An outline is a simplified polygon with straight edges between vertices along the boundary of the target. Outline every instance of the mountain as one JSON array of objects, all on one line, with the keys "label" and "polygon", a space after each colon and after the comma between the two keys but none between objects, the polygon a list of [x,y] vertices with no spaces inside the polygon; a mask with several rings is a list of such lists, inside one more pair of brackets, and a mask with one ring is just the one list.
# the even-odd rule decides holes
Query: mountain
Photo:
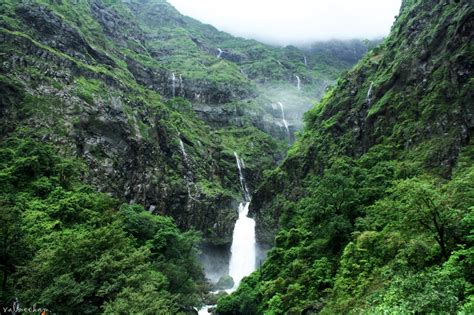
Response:
[{"label": "mountain", "polygon": [[[182,15],[165,1],[4,1],[1,8],[2,70],[1,132],[3,140],[12,137],[29,137],[53,144],[65,155],[78,157],[86,161],[88,172],[82,176],[88,183],[129,203],[140,203],[152,212],[172,216],[180,228],[194,228],[204,232],[205,238],[214,243],[229,244],[235,218],[236,203],[241,199],[237,168],[233,152],[239,153],[246,162],[249,181],[252,189],[260,183],[265,169],[270,169],[284,157],[287,143],[301,124],[301,114],[317,100],[339,72],[349,67],[351,63],[329,64],[294,47],[280,48],[264,45],[255,41],[236,38]],[[284,102],[289,131],[285,131],[278,102]],[[301,91],[297,89],[296,74],[301,78]]]},{"label": "mountain", "polygon": [[[229,250],[239,202],[243,199],[235,153],[245,161],[245,173],[252,191],[262,182],[265,170],[272,169],[283,159],[296,131],[301,128],[301,117],[335,80],[339,73],[350,68],[355,61],[330,57],[333,52],[287,47],[274,47],[232,36],[181,14],[163,0],[106,1],[102,0],[4,0],[0,6],[0,189],[2,307],[17,301],[22,305],[45,305],[60,313],[189,312],[203,301],[201,296],[208,288],[196,257],[202,242]],[[358,46],[354,59],[368,51],[361,41],[340,43],[342,52]]]},{"label": "mountain", "polygon": [[[474,313],[473,294],[474,151],[471,143],[474,131],[473,82],[473,7],[469,0],[404,0],[389,37],[381,41],[331,41],[314,43],[306,47],[276,47],[236,37],[183,15],[164,0],[2,0],[0,7],[0,308],[6,313],[27,312],[19,308],[42,307],[49,313],[105,313],[196,314],[196,307],[217,302],[216,314]],[[227,266],[239,206],[255,219],[258,247],[272,247],[259,269],[241,282],[235,293],[207,294],[217,288],[206,279],[204,259]],[[215,278],[223,287],[234,281],[229,277]],[[249,190],[252,194],[250,205],[240,204]],[[248,217],[246,227],[253,227],[253,220]]]},{"label": "mountain", "polygon": [[262,267],[243,281],[237,292],[219,301],[217,314],[347,314],[470,313],[474,311],[472,290],[474,263],[473,238],[474,172],[472,139],[474,134],[473,79],[473,29],[474,13],[471,1],[438,1],[404,0],[399,14],[389,36],[377,47],[372,50],[351,70],[339,78],[336,85],[306,114],[304,131],[290,149],[287,157],[279,167],[270,172],[254,194],[250,210],[257,222],[257,237],[274,245]]}]

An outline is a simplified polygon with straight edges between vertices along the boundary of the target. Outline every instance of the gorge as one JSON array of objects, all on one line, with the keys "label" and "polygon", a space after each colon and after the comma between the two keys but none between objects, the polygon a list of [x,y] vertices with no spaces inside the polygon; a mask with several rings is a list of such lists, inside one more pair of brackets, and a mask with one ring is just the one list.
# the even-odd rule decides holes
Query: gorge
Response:
[{"label": "gorge", "polygon": [[4,0],[0,5],[0,309],[14,305],[46,307],[51,313],[162,314],[347,314],[474,313],[473,294],[474,151],[473,6],[469,0],[404,0],[389,35],[383,40],[332,40],[297,46],[274,46],[233,36],[182,14],[164,0],[106,1],[102,0]]}]

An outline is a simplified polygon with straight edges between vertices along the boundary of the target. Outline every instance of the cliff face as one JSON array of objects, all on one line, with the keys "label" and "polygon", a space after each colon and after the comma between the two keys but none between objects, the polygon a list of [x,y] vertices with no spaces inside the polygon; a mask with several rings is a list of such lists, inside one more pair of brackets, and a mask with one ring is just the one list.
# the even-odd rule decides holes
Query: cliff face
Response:
[{"label": "cliff face", "polygon": [[[289,55],[285,49],[270,47],[257,42],[238,39],[182,15],[164,1],[52,1],[3,1],[0,10],[0,37],[2,44],[0,59],[1,76],[0,127],[2,140],[12,137],[29,137],[53,144],[64,154],[82,158],[88,166],[82,177],[101,191],[112,194],[129,203],[140,203],[152,212],[173,216],[180,228],[196,228],[203,232],[206,239],[215,243],[229,243],[241,194],[237,168],[233,152],[238,152],[246,162],[248,179],[253,189],[261,180],[265,169],[271,168],[284,157],[288,141],[279,110],[267,89],[275,84],[282,90],[291,90],[295,107],[318,98],[335,73],[348,66],[327,66],[332,72],[326,75],[315,75],[312,68],[304,65],[301,51],[299,56]],[[295,74],[299,74],[305,85],[303,91],[296,90]],[[299,113],[289,124],[292,134],[298,127]],[[312,60],[312,67],[325,68],[326,64]]]},{"label": "cliff face", "polygon": [[472,139],[474,135],[473,74],[474,68],[473,29],[474,13],[471,1],[435,1],[409,0],[404,2],[388,38],[379,46],[373,49],[350,71],[339,79],[337,83],[305,117],[306,126],[302,135],[290,149],[287,157],[282,164],[268,175],[253,197],[250,210],[257,222],[258,238],[274,245],[262,267],[243,282],[237,292],[220,300],[217,308],[218,314],[366,314],[472,312],[472,269],[474,263],[472,229],[474,194],[474,179]]}]

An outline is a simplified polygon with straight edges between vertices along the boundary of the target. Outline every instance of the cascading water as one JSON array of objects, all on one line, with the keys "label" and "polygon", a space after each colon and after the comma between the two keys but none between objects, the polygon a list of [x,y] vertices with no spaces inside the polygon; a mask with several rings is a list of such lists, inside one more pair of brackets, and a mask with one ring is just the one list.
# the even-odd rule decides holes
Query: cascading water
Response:
[{"label": "cascading water", "polygon": [[371,105],[371,97],[373,85],[373,82],[371,82],[369,89],[367,93],[367,97],[366,99],[369,106]]},{"label": "cascading water", "polygon": [[235,225],[233,233],[233,240],[231,248],[231,256],[229,268],[229,275],[234,279],[234,285],[233,289],[236,289],[243,277],[247,276],[255,270],[256,251],[255,228],[255,221],[247,216],[248,214],[250,202],[244,202],[239,204],[239,217]]},{"label": "cascading water", "polygon": [[171,76],[172,84],[172,96],[175,97],[176,85],[176,77],[175,73],[172,73],[172,78]]},{"label": "cascading water", "polygon": [[244,161],[240,158],[236,152],[234,152],[234,156],[235,156],[239,173],[239,177],[241,185],[244,195],[244,201],[246,202],[250,202],[250,195],[246,182],[243,172],[243,169],[245,169],[245,165]]},{"label": "cascading water", "polygon": [[189,157],[185,149],[183,141],[182,141],[180,137],[179,140],[181,151],[186,168],[186,172],[184,176],[186,183],[188,195],[188,199],[189,201],[193,200],[197,200],[192,196],[192,191],[191,189],[193,185],[195,189],[197,192],[197,188],[194,182],[194,180],[190,162]]},{"label": "cascading water", "polygon": [[308,65],[307,61],[307,57],[305,56],[303,56],[304,60],[305,67],[306,66]]},{"label": "cascading water", "polygon": [[240,203],[239,208],[239,215],[234,228],[233,235],[233,239],[231,249],[231,255],[229,267],[229,275],[234,279],[234,286],[231,290],[235,290],[238,286],[243,277],[247,276],[255,270],[256,252],[255,225],[255,221],[251,218],[248,217],[250,201],[250,194],[246,182],[244,174],[245,165],[242,159],[234,152],[239,172],[239,176],[244,196],[244,202]]},{"label": "cascading water", "polygon": [[[251,199],[250,193],[244,176],[245,164],[235,151],[234,153],[239,174],[239,178],[243,193],[244,200],[239,205],[238,214],[238,218],[234,227],[231,249],[231,255],[229,265],[229,275],[234,279],[234,285],[231,289],[225,290],[229,293],[235,291],[238,287],[242,278],[251,274],[256,268],[256,261],[257,253],[255,233],[255,221],[251,218],[248,217],[249,207]],[[209,310],[215,305],[206,305],[197,311],[199,315],[205,315],[209,314]]]},{"label": "cascading water", "polygon": [[209,315],[210,311],[208,310],[212,307],[214,307],[214,305],[206,305],[198,311],[198,315]]},{"label": "cascading water", "polygon": [[288,141],[292,140],[291,139],[289,128],[288,124],[285,118],[285,115],[283,105],[281,102],[278,102],[279,105],[281,110],[282,116],[282,120],[285,127],[287,133]]},{"label": "cascading water", "polygon": [[301,81],[299,76],[297,75],[295,75],[295,76],[297,80],[297,89],[300,90],[301,90]]},{"label": "cascading water", "polygon": [[223,52],[223,50],[219,48],[218,49],[218,53],[217,58],[221,58],[221,56]]}]

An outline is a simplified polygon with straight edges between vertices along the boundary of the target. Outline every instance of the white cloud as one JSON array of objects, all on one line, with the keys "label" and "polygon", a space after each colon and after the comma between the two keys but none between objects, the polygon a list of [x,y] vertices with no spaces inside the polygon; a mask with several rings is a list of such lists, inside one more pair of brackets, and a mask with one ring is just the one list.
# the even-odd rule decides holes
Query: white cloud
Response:
[{"label": "white cloud", "polygon": [[387,35],[400,7],[401,0],[219,0],[167,0],[182,13],[191,17],[237,36],[256,39],[264,42],[278,44],[299,44],[317,40],[363,38],[375,38]]}]

